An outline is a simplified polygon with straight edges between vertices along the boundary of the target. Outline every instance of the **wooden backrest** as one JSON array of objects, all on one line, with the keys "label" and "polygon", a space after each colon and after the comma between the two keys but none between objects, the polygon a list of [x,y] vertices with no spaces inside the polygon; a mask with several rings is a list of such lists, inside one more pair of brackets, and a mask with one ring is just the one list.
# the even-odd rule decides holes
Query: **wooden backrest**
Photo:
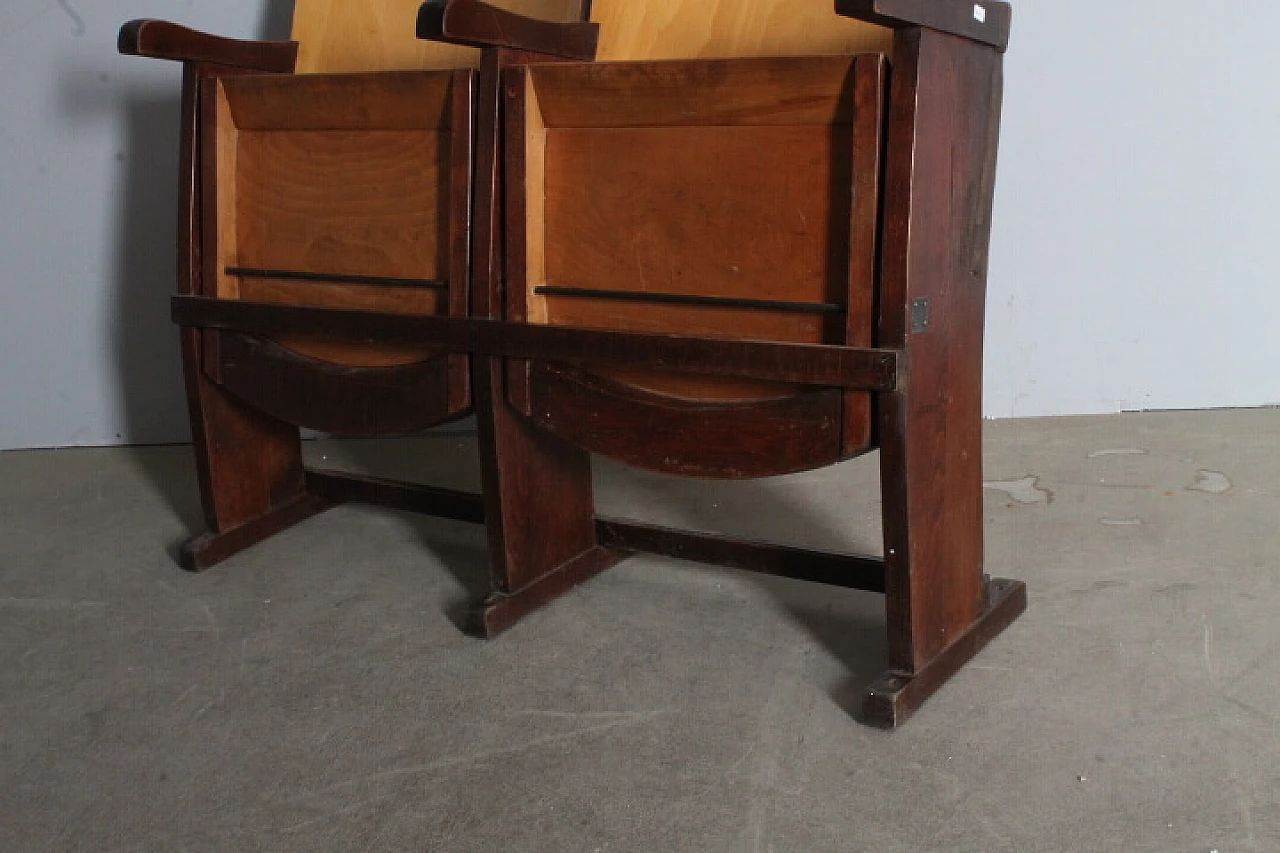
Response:
[{"label": "wooden backrest", "polygon": [[598,60],[646,60],[798,55],[849,54],[872,52],[888,53],[892,38],[891,30],[836,15],[834,0],[593,0],[591,19],[601,25]]},{"label": "wooden backrest", "polygon": [[[592,0],[591,19],[602,26],[598,60],[680,59],[755,56],[845,54],[889,51],[892,33],[887,29],[837,16],[833,0]],[[464,68],[478,66],[479,50],[417,39],[414,24],[422,0],[296,0],[291,38],[299,42],[298,73],[334,73],[388,70]],[[520,14],[553,21],[580,20],[584,0],[490,0],[496,5]]]},{"label": "wooden backrest", "polygon": [[[295,0],[292,38],[300,44],[297,73],[339,73],[369,71],[465,68],[478,66],[480,52],[472,48],[421,40],[416,37],[415,26],[421,0]],[[492,0],[494,4],[513,12],[552,21],[581,20],[582,0]]]}]

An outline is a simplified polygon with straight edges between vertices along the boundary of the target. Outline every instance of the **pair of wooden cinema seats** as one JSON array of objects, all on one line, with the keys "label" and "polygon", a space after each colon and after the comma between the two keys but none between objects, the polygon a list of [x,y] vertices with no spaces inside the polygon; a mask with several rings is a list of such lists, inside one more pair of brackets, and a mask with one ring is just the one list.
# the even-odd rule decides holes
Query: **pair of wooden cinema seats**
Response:
[{"label": "pair of wooden cinema seats", "polygon": [[[1025,587],[983,574],[980,392],[985,283],[1008,5],[984,0],[805,0],[510,0],[502,7],[462,0],[297,0],[292,43],[226,41],[159,21],[135,21],[121,30],[121,52],[184,61],[179,293],[174,299],[208,532],[186,546],[191,568],[204,568],[341,501],[371,502],[488,524],[495,592],[477,613],[481,632],[491,636],[634,551],[667,555],[886,594],[889,672],[866,691],[866,720],[896,726],[1026,607]],[[703,478],[759,478],[829,465],[880,448],[886,556],[871,559],[603,519],[593,511],[591,451],[647,469]],[[470,495],[303,468],[298,428],[362,437],[410,433],[475,412],[480,428],[484,494]]]}]

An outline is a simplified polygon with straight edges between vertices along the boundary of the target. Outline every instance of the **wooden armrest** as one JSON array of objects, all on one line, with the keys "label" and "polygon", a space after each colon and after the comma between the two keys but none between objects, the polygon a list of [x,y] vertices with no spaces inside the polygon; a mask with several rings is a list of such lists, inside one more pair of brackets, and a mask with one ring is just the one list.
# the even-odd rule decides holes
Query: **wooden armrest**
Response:
[{"label": "wooden armrest", "polygon": [[480,0],[428,0],[420,8],[416,32],[419,38],[477,47],[502,47],[571,59],[589,61],[595,58],[599,32],[599,24],[587,22],[554,23],[520,15],[498,8]]},{"label": "wooden armrest", "polygon": [[1007,48],[1013,11],[1008,3],[997,0],[836,0],[836,10],[838,14],[893,28],[919,26],[964,37],[993,47],[1002,52]]},{"label": "wooden armrest", "polygon": [[298,49],[297,42],[242,41],[211,35],[161,20],[143,19],[128,22],[121,27],[118,39],[118,49],[121,54],[189,62],[204,62],[268,72],[290,73],[294,70]]}]

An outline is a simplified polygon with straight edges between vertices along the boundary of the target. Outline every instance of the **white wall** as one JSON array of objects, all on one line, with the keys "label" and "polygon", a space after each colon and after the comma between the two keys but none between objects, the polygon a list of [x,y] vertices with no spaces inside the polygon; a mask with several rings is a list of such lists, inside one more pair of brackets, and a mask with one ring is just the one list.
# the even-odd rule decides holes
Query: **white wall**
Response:
[{"label": "white wall", "polygon": [[[1280,7],[1267,3],[1130,0],[1094,10],[1059,0],[1026,0],[1016,5],[1014,39],[1009,58],[988,312],[987,413],[994,417],[1106,412],[1134,409],[1280,404],[1280,289],[1272,280],[1280,265],[1280,96],[1270,34],[1280,23]],[[186,430],[175,333],[166,316],[173,283],[178,67],[115,55],[117,25],[131,17],[165,17],[232,36],[286,35],[289,0],[9,0],[0,4],[0,342],[0,448],[183,440]]]},{"label": "white wall", "polygon": [[167,318],[167,300],[174,289],[178,106],[181,69],[177,64],[119,56],[114,46],[120,23],[135,17],[164,17],[236,37],[287,36],[290,0],[0,0],[0,448],[181,441],[188,436],[175,329]]},{"label": "white wall", "polygon": [[996,207],[988,309],[987,413],[995,417],[1280,404],[1280,70],[1275,57],[1274,32],[1280,24],[1280,5],[1259,0],[1132,0],[1092,5],[1056,0],[1015,2],[1013,43],[1007,58],[1005,115]]}]

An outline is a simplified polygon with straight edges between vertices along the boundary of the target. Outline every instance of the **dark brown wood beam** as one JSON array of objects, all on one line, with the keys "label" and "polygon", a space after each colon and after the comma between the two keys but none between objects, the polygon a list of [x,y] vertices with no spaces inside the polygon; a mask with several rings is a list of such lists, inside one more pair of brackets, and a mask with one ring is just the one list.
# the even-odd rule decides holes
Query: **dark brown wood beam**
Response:
[{"label": "dark brown wood beam", "polygon": [[884,562],[880,559],[813,550],[711,534],[693,532],[606,518],[596,518],[597,533],[601,545],[614,550],[648,553],[826,585],[879,593],[885,590]]},{"label": "dark brown wood beam", "polygon": [[454,352],[463,351],[500,357],[535,359],[577,365],[602,365],[682,371],[793,383],[874,390],[892,390],[897,384],[898,356],[894,350],[758,341],[745,341],[612,331],[467,318],[396,314],[261,303],[177,295],[172,300],[172,319],[182,326],[222,329],[269,337],[293,334],[372,342],[426,342]]}]

